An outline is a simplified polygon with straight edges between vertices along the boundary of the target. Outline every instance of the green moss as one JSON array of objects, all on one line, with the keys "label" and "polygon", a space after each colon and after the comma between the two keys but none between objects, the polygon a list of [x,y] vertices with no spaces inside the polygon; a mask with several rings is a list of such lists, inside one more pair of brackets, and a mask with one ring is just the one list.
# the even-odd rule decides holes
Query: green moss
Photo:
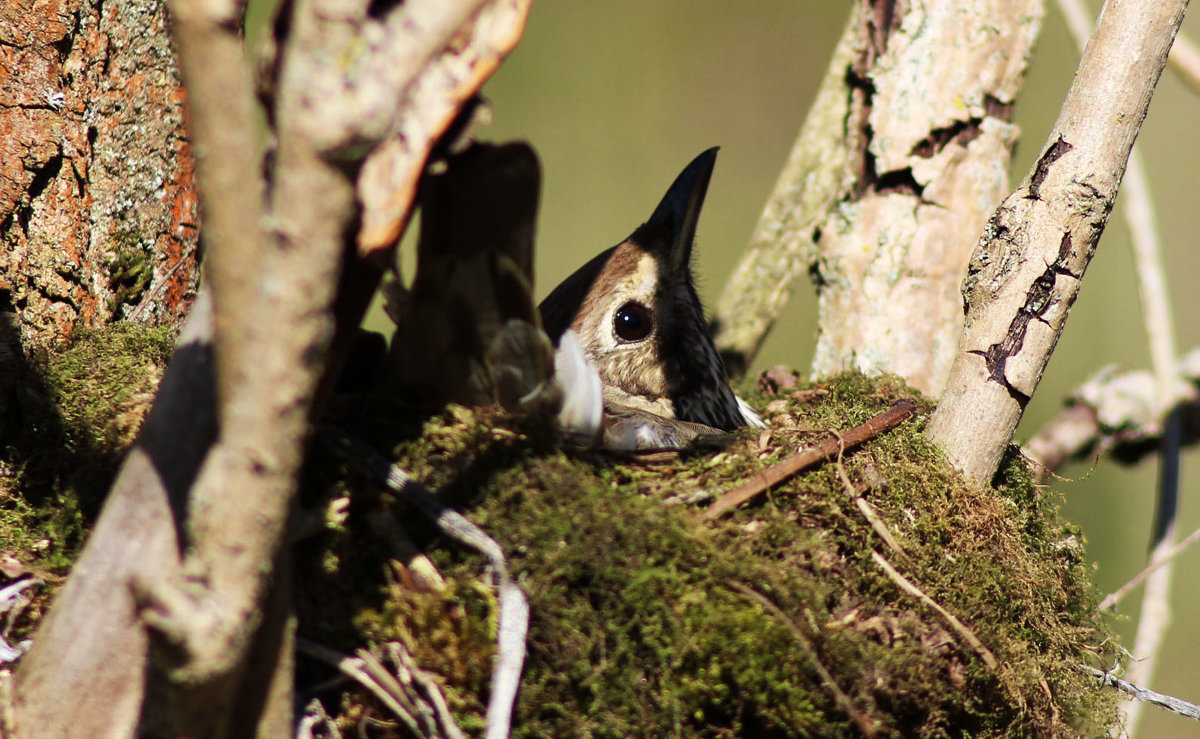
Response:
[{"label": "green moss", "polygon": [[65,573],[81,541],[86,519],[94,515],[124,453],[133,440],[150,405],[173,344],[174,330],[129,324],[114,324],[102,329],[77,332],[66,347],[44,348],[33,353],[26,372],[27,385],[21,400],[22,432],[5,448],[0,470],[0,549],[17,553],[18,559]]},{"label": "green moss", "polygon": [[[884,735],[1000,737],[1101,732],[1114,721],[1113,700],[1073,667],[1103,653],[1110,636],[1098,618],[1080,533],[1058,517],[1056,502],[1035,486],[1017,457],[1007,460],[994,488],[974,488],[948,469],[922,435],[923,415],[845,455],[842,461],[806,470],[727,518],[709,523],[681,500],[720,494],[793,451],[866,420],[912,392],[896,381],[846,375],[777,395],[757,394],[751,402],[767,411],[770,433],[748,432],[720,453],[671,455],[640,461],[582,452],[566,453],[515,421],[456,408],[428,422],[422,435],[397,447],[401,462],[469,507],[468,514],[502,544],[531,602],[532,620],[514,737],[853,736],[859,732],[821,672],[825,669],[862,720],[876,724]],[[474,587],[483,564],[415,524],[408,528],[429,550],[449,584],[446,594],[417,596],[392,582],[378,584],[357,613],[358,632],[338,637],[352,644],[397,638],[414,650],[427,643],[422,663],[440,675],[466,724],[477,725],[487,696],[478,656],[488,653],[495,606]],[[881,553],[907,578],[966,625],[999,660],[992,669],[940,615],[897,587],[871,557]],[[905,550],[892,552],[860,513],[855,495],[867,500]],[[465,597],[469,604],[455,622],[429,618]],[[396,506],[386,495],[368,508]]]},{"label": "green moss", "polygon": [[107,328],[76,333],[67,346],[46,348],[34,352],[22,374],[23,387],[19,399],[20,433],[9,435],[0,455],[0,554],[7,568],[32,572],[48,584],[21,614],[10,637],[19,639],[30,633],[63,576],[67,574],[82,543],[89,520],[94,516],[124,453],[132,441],[149,406],[172,346],[173,330],[118,323]]},{"label": "green moss", "polygon": [[35,363],[40,373],[51,412],[55,415],[65,432],[69,444],[101,454],[121,453],[131,444],[152,401],[166,364],[172,352],[176,330],[169,327],[150,327],[138,324],[116,323],[101,329],[77,331],[67,349],[42,352]]},{"label": "green moss", "polygon": [[113,240],[118,246],[118,253],[108,262],[109,288],[112,294],[109,305],[110,313],[115,314],[124,306],[138,303],[153,281],[153,261],[152,254],[142,246],[140,232],[132,227],[115,230]]}]

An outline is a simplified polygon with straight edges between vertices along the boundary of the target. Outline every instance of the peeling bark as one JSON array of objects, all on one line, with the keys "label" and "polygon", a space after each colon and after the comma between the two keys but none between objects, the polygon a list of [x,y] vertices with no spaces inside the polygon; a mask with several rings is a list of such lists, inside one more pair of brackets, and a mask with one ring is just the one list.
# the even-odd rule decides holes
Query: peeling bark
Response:
[{"label": "peeling bark", "polygon": [[24,343],[64,339],[76,325],[95,326],[120,318],[156,323],[179,321],[190,305],[197,279],[198,214],[190,149],[183,127],[182,92],[165,28],[165,7],[156,0],[117,4],[63,0],[42,3],[23,0],[0,7],[0,243],[0,292],[18,313]]},{"label": "peeling bark", "polygon": [[[959,284],[973,245],[972,239],[1007,189],[1006,173],[1017,130],[1008,120],[1042,16],[1041,0],[993,0],[965,5],[952,2],[880,2],[858,6],[816,105],[834,105],[840,116],[819,110],[819,125],[840,127],[820,133],[806,126],[745,258],[717,305],[720,346],[725,351],[752,357],[770,324],[760,313],[752,331],[741,332],[746,313],[765,301],[748,294],[762,284],[745,278],[773,268],[789,283],[806,267],[818,291],[820,330],[812,372],[819,375],[847,368],[899,374],[921,390],[936,395],[945,382],[963,320]],[[818,204],[786,179],[802,159],[846,158]],[[776,221],[789,209],[811,209],[802,226],[781,239]],[[783,304],[776,296],[771,311]]]},{"label": "peeling bark", "polygon": [[991,214],[972,256],[962,293],[967,307],[966,323],[945,393],[930,422],[928,434],[968,476],[985,483],[990,480],[1055,347],[1110,212],[1133,145],[1187,4],[1186,0],[1169,0],[1150,7],[1132,0],[1110,0],[1104,6],[1096,32],[1089,43],[1049,140],[1025,181]]}]

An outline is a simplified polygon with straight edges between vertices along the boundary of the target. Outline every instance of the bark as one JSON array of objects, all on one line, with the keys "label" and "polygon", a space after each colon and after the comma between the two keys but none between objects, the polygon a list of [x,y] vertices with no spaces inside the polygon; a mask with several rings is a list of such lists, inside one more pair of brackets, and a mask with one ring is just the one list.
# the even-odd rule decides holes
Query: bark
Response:
[{"label": "bark", "polygon": [[0,242],[0,306],[16,311],[24,344],[63,339],[76,325],[95,326],[120,318],[152,322],[177,322],[185,313],[195,292],[197,273],[198,214],[190,146],[183,128],[183,96],[165,27],[165,6],[154,0],[125,4],[60,0],[33,3],[21,0],[0,7]]},{"label": "bark", "polygon": [[818,292],[820,329],[812,371],[816,376],[848,368],[898,374],[929,395],[939,394],[957,347],[953,340],[963,326],[959,287],[975,234],[1007,189],[1006,173],[1017,130],[1008,121],[1043,14],[1040,0],[989,0],[968,5],[947,1],[858,3],[816,104],[816,117],[808,121],[741,265],[716,305],[721,349],[751,358],[800,271],[809,272]]},{"label": "bark", "polygon": [[928,434],[971,479],[989,482],[1052,353],[1109,214],[1132,147],[1187,5],[1186,0],[1172,0],[1149,7],[1131,0],[1111,0],[1106,3],[1051,135],[1032,171],[989,219],[974,253],[963,290],[969,313],[944,396],[930,423]]},{"label": "bark", "polygon": [[[1064,402],[1064,407],[1024,444],[1023,451],[1039,465],[1042,479],[1059,470],[1067,463],[1084,461],[1102,455],[1110,455],[1123,464],[1133,464],[1160,451],[1164,419],[1157,403],[1158,383],[1153,373],[1146,371],[1119,372],[1115,366],[1101,368],[1072,392]],[[1183,424],[1183,444],[1191,446],[1200,440],[1200,350],[1194,349],[1183,357],[1177,365],[1173,391],[1180,400],[1174,408]]]}]

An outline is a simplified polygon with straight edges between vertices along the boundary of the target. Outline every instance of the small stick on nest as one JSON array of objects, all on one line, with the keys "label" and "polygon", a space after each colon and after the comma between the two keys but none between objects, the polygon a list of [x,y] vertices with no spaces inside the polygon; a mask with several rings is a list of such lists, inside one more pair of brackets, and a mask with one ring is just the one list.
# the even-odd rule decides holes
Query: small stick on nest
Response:
[{"label": "small stick on nest", "polygon": [[704,518],[714,520],[802,470],[836,456],[841,452],[859,445],[897,426],[915,414],[916,404],[910,399],[900,399],[888,410],[855,427],[843,432],[836,438],[829,439],[778,462],[744,483],[723,495],[705,510]]}]

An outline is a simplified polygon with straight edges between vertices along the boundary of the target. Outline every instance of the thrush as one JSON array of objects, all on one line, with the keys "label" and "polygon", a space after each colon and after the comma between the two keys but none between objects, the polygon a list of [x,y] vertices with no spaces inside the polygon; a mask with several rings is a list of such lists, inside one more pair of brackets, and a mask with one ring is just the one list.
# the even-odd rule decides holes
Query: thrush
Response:
[{"label": "thrush", "polygon": [[747,426],[762,427],[761,419],[731,390],[724,365],[713,343],[695,286],[692,257],[698,219],[718,153],[715,146],[696,157],[678,176],[648,220],[622,242],[602,252],[560,283],[539,305],[544,330],[558,348],[557,363],[574,349],[574,338],[562,339],[573,334],[587,362],[596,368],[603,401],[603,446],[636,449],[681,447],[700,436],[713,435]]}]

